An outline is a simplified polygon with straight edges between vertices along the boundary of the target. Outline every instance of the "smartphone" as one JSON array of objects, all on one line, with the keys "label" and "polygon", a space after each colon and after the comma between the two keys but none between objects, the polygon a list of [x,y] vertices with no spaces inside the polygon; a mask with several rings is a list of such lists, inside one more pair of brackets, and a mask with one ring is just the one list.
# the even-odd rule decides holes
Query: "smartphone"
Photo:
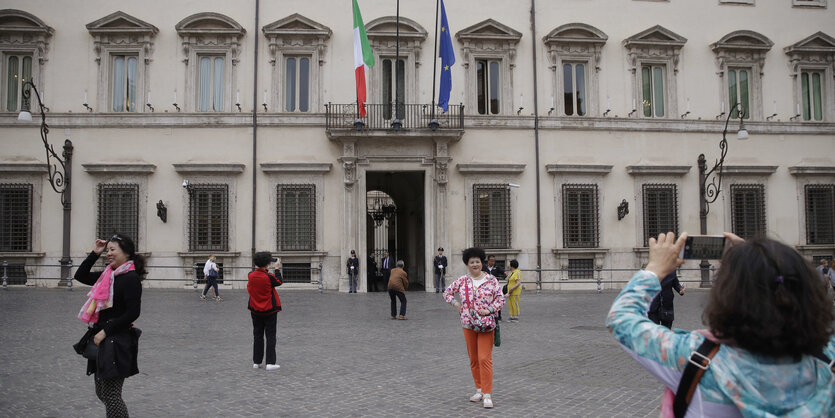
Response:
[{"label": "smartphone", "polygon": [[679,256],[682,259],[717,260],[722,258],[727,243],[726,237],[719,235],[696,235],[694,236],[688,236]]}]

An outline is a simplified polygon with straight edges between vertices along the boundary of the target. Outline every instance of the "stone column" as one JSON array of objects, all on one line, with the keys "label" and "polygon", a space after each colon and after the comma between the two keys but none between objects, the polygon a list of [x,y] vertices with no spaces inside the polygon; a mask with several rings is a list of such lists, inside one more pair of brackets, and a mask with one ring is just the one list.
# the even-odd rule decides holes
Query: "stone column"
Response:
[{"label": "stone column", "polygon": [[[447,215],[448,207],[448,164],[451,159],[448,152],[448,141],[444,139],[435,138],[435,171],[434,175],[436,184],[435,191],[435,232],[434,230],[435,242],[432,251],[441,246],[448,250],[449,244],[448,229],[448,219]],[[433,277],[431,282],[434,287],[434,267],[429,271]],[[451,256],[451,248],[450,250],[448,258]],[[430,290],[428,285],[426,291]]]},{"label": "stone column", "polygon": [[348,280],[346,271],[343,267],[347,259],[351,248],[356,248],[358,240],[358,191],[356,186],[357,178],[357,160],[356,141],[352,140],[347,140],[343,142],[343,155],[338,159],[342,163],[344,174],[344,187],[343,228],[342,244],[339,255],[338,269],[339,273],[338,286],[338,290],[343,284],[348,285],[347,280]]}]

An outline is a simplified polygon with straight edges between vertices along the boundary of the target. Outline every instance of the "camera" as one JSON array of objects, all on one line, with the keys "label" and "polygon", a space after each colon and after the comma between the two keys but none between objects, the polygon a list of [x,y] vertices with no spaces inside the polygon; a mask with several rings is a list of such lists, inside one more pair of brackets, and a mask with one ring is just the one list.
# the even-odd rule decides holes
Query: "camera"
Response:
[{"label": "camera", "polygon": [[683,259],[703,259],[716,260],[721,259],[728,244],[727,240],[724,236],[702,235],[688,236],[682,249],[679,257]]}]

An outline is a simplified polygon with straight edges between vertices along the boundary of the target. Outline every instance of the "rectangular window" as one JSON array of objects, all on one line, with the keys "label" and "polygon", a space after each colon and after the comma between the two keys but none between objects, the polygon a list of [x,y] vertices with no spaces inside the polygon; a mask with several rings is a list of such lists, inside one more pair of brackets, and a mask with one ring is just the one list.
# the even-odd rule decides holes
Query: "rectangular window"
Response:
[{"label": "rectangular window", "polygon": [[198,111],[206,111],[219,112],[223,111],[224,66],[225,62],[225,58],[221,56],[199,56],[199,70],[198,105]]},{"label": "rectangular window", "polygon": [[644,235],[643,240],[644,246],[648,246],[648,237],[657,237],[661,233],[673,232],[678,235],[677,191],[676,185],[672,184],[643,184],[643,229]]},{"label": "rectangular window", "polygon": [[807,244],[835,244],[835,201],[835,185],[830,184],[826,185],[805,185],[805,204]]},{"label": "rectangular window", "polygon": [[312,251],[316,249],[316,199],[315,184],[278,184],[277,189],[277,248],[281,251]]},{"label": "rectangular window", "polygon": [[598,191],[596,184],[563,184],[562,188],[563,200],[563,239],[565,248],[596,248],[599,244]]},{"label": "rectangular window", "polygon": [[749,119],[751,114],[749,104],[749,69],[728,69],[729,104],[731,109],[731,119],[739,119],[737,107],[733,106],[738,103],[742,104],[744,112],[743,119]]},{"label": "rectangular window", "polygon": [[642,101],[643,115],[646,117],[665,117],[664,90],[664,79],[665,67],[657,65],[644,65],[641,69],[642,79]]},{"label": "rectangular window", "polygon": [[139,189],[138,184],[98,184],[98,203],[97,236],[105,240],[115,234],[124,234],[132,238],[138,247]]},{"label": "rectangular window", "polygon": [[312,279],[311,268],[310,263],[282,263],[281,267],[282,281],[285,283],[310,283]]},{"label": "rectangular window", "polygon": [[112,70],[112,112],[137,112],[137,56],[114,56]]},{"label": "rectangular window", "polygon": [[500,61],[492,60],[476,60],[477,74],[477,104],[478,114],[499,114],[500,110],[501,89],[500,82]]},{"label": "rectangular window", "polygon": [[189,251],[228,251],[228,221],[229,217],[228,204],[228,184],[200,184],[191,188],[189,206]]},{"label": "rectangular window", "polygon": [[405,61],[401,59],[397,61],[396,76],[396,83],[395,80],[395,72],[394,63],[395,59],[389,58],[383,58],[383,84],[382,88],[384,109],[384,118],[388,120],[392,119],[393,110],[395,101],[399,99],[397,110],[397,119],[405,119],[405,109],[403,105],[405,102]]},{"label": "rectangular window", "polygon": [[284,85],[285,89],[284,100],[284,110],[288,112],[309,112],[310,78],[310,57],[287,57],[285,61],[285,80]]},{"label": "rectangular window", "polygon": [[474,184],[473,189],[473,218],[474,246],[486,249],[493,249],[510,248],[511,229],[510,194],[508,186],[504,184]]},{"label": "rectangular window", "polygon": [[32,57],[21,55],[6,55],[6,99],[5,110],[11,112],[17,111],[21,108],[22,102],[22,94],[23,84],[27,81],[31,81],[32,63]]},{"label": "rectangular window", "polygon": [[30,252],[32,248],[32,184],[0,184],[0,252]]},{"label": "rectangular window", "polygon": [[823,105],[823,81],[824,79],[823,72],[815,71],[801,71],[801,94],[802,114],[803,120],[810,121],[808,120],[822,121],[824,112]]},{"label": "rectangular window", "polygon": [[568,280],[585,279],[594,279],[594,258],[589,258],[577,259],[573,258],[568,260]]},{"label": "rectangular window", "polygon": [[564,95],[565,115],[570,116],[576,115],[581,116],[586,115],[586,88],[585,63],[565,63],[563,66]]},{"label": "rectangular window", "polygon": [[766,231],[765,204],[764,195],[764,186],[760,184],[736,184],[730,186],[731,196],[732,230],[736,235],[746,239],[749,239],[759,235],[764,235]]}]

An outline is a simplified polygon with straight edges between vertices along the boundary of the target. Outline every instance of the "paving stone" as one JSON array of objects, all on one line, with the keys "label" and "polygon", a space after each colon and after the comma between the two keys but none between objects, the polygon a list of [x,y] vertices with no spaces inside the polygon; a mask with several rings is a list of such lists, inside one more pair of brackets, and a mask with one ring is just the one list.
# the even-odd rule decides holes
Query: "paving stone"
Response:
[{"label": "paving stone", "polygon": [[[494,411],[485,411],[479,403],[467,402],[473,388],[462,332],[453,309],[434,293],[408,293],[407,321],[389,320],[389,295],[380,293],[356,294],[279,289],[284,309],[278,316],[278,371],[251,368],[252,333],[246,291],[225,291],[223,302],[203,302],[195,291],[174,289],[144,289],[141,317],[135,325],[144,331],[140,341],[139,375],[127,379],[123,395],[133,417],[300,416],[388,417],[395,416],[657,416],[662,387],[620,349],[604,328],[605,315],[617,293],[524,293],[521,300],[522,321],[502,324],[502,346],[494,349]],[[86,287],[80,285],[75,291],[14,287],[0,293],[0,394],[0,409],[6,417],[61,417],[102,416],[105,410],[94,394],[93,378],[84,374],[86,362],[71,349],[85,328],[75,316],[86,298]],[[676,326],[688,329],[702,328],[700,317],[707,292],[689,289],[687,296],[676,299]]]}]

